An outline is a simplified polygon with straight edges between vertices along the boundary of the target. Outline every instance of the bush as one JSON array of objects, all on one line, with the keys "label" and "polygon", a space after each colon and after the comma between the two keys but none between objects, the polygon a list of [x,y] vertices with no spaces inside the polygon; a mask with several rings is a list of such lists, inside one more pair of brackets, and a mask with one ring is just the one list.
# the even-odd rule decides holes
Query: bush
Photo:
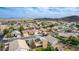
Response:
[{"label": "bush", "polygon": [[37,51],[44,51],[44,48],[41,47],[39,48],[34,49]]},{"label": "bush", "polygon": [[2,51],[4,47],[4,44],[0,43],[0,51]]},{"label": "bush", "polygon": [[41,47],[34,49],[37,51],[58,51],[58,49],[56,48],[54,48],[50,46],[49,46],[46,48]]}]

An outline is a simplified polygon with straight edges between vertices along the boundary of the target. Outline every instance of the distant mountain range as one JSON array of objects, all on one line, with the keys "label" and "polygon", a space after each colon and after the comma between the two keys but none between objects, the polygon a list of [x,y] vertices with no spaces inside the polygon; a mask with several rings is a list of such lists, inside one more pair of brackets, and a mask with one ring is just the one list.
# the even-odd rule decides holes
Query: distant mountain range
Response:
[{"label": "distant mountain range", "polygon": [[69,17],[57,18],[37,18],[33,20],[49,20],[53,21],[51,20],[57,21],[61,20],[65,21],[69,21],[72,22],[77,21],[75,22],[79,21],[79,16],[67,16]]},{"label": "distant mountain range", "polygon": [[4,20],[2,21],[7,20],[44,20],[57,21],[65,21],[74,22],[78,22],[79,20],[79,16],[73,15],[75,16],[70,16],[59,18],[33,18],[35,19],[31,18],[0,18],[0,20]]}]

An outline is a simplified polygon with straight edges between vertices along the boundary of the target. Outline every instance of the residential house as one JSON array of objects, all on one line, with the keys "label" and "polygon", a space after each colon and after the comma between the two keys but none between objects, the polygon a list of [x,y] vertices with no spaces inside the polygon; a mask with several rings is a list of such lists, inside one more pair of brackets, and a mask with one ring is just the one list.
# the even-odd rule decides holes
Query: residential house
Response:
[{"label": "residential house", "polygon": [[44,37],[38,36],[38,38],[37,36],[35,40],[34,38],[34,42],[36,47],[40,47],[47,48],[48,44],[48,42]]},{"label": "residential house", "polygon": [[75,36],[79,35],[79,33],[74,32],[73,34],[73,32],[67,33],[69,32],[65,33],[67,32],[62,32],[57,35],[66,37]]},{"label": "residential house", "polygon": [[22,33],[23,33],[23,37],[29,37],[29,35],[27,31],[25,30],[23,30]]},{"label": "residential house", "polygon": [[0,30],[3,31],[4,29],[8,29],[10,27],[7,25],[0,25]]},{"label": "residential house", "polygon": [[21,33],[18,31],[16,30],[12,32],[12,36],[17,38],[21,38]]},{"label": "residential house", "polygon": [[15,40],[9,43],[9,51],[29,51],[30,49],[25,40],[17,39],[19,40]]},{"label": "residential house", "polygon": [[58,39],[54,37],[53,37],[50,35],[49,35],[46,37],[45,38],[51,45],[52,46],[54,47],[58,42]]}]

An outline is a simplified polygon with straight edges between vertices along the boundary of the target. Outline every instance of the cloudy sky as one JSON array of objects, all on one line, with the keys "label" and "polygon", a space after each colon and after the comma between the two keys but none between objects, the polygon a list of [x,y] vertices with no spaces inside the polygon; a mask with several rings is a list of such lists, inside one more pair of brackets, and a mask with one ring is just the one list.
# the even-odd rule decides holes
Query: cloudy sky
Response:
[{"label": "cloudy sky", "polygon": [[45,18],[43,17],[47,18],[51,18],[62,17],[75,15],[79,15],[79,8],[77,7],[0,7],[0,18]]}]

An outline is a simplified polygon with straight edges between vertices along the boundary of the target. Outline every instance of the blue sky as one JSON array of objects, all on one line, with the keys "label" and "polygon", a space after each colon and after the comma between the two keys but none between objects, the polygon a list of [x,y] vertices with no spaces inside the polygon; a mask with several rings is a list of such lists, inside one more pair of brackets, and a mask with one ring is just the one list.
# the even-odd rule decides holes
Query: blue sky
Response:
[{"label": "blue sky", "polygon": [[77,7],[0,7],[0,18],[45,18],[43,17],[48,18],[50,18],[63,17],[75,15],[79,15],[79,8]]}]

